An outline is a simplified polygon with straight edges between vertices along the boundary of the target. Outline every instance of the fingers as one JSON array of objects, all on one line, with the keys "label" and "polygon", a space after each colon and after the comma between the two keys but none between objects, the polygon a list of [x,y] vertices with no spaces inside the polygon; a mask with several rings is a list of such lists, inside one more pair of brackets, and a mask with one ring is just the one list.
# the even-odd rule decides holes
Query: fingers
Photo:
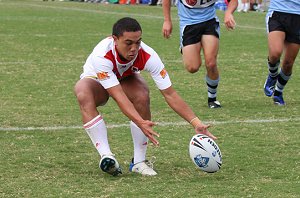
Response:
[{"label": "fingers", "polygon": [[212,135],[209,131],[207,135],[214,140],[218,139],[217,138],[217,137],[213,135]]},{"label": "fingers", "polygon": [[144,125],[140,127],[145,135],[155,146],[159,146],[159,141],[154,137],[159,137],[160,135],[151,128],[156,124],[154,122],[148,121],[144,121]]},{"label": "fingers", "polygon": [[210,124],[208,125],[203,125],[198,127],[200,128],[196,129],[196,133],[202,134],[206,135],[214,140],[218,139],[217,138],[217,137],[213,135],[213,134],[208,131],[208,128],[212,126]]},{"label": "fingers", "polygon": [[236,22],[234,20],[230,20],[226,22],[225,21],[225,25],[228,30],[234,30],[236,25]]},{"label": "fingers", "polygon": [[159,146],[159,141],[154,137],[159,137],[159,134],[152,130],[153,131],[149,131],[148,135],[146,135],[149,139],[155,146]]},{"label": "fingers", "polygon": [[153,137],[155,136],[149,135],[151,136],[147,136],[150,141],[156,146],[159,146],[159,141],[157,140],[155,140],[157,139]]},{"label": "fingers", "polygon": [[168,38],[167,39],[171,37],[170,31],[165,31],[167,30],[163,31],[163,34],[164,38]]}]

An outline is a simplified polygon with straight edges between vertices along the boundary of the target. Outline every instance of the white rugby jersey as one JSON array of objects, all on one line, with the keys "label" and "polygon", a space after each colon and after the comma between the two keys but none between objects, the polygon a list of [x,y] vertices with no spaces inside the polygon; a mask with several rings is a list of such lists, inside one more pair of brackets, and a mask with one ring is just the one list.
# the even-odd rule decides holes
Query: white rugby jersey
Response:
[{"label": "white rugby jersey", "polygon": [[83,72],[80,77],[81,78],[89,77],[97,79],[105,89],[115,86],[119,84],[119,80],[135,73],[138,73],[143,70],[148,71],[159,89],[163,90],[171,86],[171,82],[167,72],[161,60],[156,52],[149,46],[142,42],[135,58],[129,62],[125,62],[121,60],[116,51],[115,43],[112,37],[107,37],[98,43],[92,52],[87,59],[83,67]]}]

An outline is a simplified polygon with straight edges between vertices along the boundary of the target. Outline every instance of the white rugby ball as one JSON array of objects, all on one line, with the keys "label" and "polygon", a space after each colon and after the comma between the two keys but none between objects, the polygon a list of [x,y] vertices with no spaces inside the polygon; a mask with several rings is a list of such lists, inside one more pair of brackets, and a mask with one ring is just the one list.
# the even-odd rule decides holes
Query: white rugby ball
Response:
[{"label": "white rugby ball", "polygon": [[202,170],[209,173],[213,173],[217,171],[221,168],[222,162],[222,155],[220,150],[218,146],[214,140],[207,136],[202,134],[197,134],[192,137],[192,138],[189,145],[189,151],[190,157],[196,166]]}]

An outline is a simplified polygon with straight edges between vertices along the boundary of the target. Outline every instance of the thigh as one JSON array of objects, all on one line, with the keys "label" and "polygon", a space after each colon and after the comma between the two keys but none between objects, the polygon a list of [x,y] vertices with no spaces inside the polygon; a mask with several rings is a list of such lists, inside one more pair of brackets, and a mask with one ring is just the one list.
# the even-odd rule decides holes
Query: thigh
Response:
[{"label": "thigh", "polygon": [[273,31],[268,33],[268,40],[269,58],[271,62],[273,62],[278,61],[280,58],[284,48],[285,38],[285,32],[279,31]]},{"label": "thigh", "polygon": [[131,102],[133,102],[133,103],[137,100],[142,97],[149,97],[149,89],[146,82],[142,77],[140,74],[135,74],[130,76],[129,76],[124,79],[120,82],[123,90]]},{"label": "thigh", "polygon": [[205,60],[205,61],[207,65],[216,64],[217,57],[219,48],[219,40],[216,36],[212,35],[203,35],[201,42],[202,44]]},{"label": "thigh", "polygon": [[201,65],[201,53],[200,55],[201,49],[201,44],[199,41],[198,43],[185,46],[182,49],[182,56],[184,64],[187,70],[191,72],[195,71],[199,71],[198,70]]},{"label": "thigh", "polygon": [[122,80],[121,83],[122,88],[125,93],[130,101],[131,101],[136,109],[143,118],[144,119],[150,120],[151,118],[150,106],[149,89],[145,81],[140,74],[134,74]]},{"label": "thigh", "polygon": [[75,91],[75,95],[76,95],[80,103],[93,103],[96,107],[102,105],[106,104],[109,98],[109,94],[108,93],[96,79],[88,78],[83,78],[76,83],[74,91]]}]

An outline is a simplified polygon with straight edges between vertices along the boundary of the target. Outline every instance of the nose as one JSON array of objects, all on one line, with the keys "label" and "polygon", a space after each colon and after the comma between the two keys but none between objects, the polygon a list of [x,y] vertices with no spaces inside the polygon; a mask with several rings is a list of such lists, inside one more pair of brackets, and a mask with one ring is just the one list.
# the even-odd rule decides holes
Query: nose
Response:
[{"label": "nose", "polygon": [[140,45],[134,44],[132,45],[130,50],[133,52],[138,50],[139,46]]}]

